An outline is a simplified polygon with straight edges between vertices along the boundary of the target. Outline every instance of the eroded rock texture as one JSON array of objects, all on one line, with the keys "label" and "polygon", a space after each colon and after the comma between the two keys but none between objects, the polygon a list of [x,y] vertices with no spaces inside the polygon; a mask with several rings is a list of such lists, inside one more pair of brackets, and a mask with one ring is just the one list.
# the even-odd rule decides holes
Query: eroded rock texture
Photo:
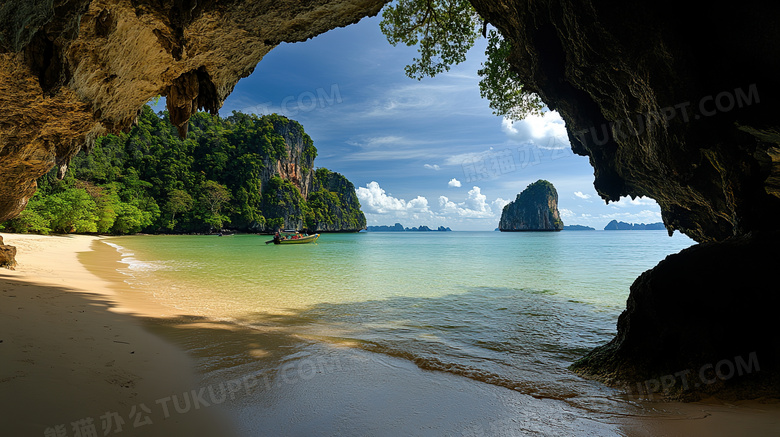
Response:
[{"label": "eroded rock texture", "polygon": [[347,25],[378,12],[386,0],[292,0],[283,2],[266,0],[237,1],[195,0],[47,0],[32,2],[17,0],[0,4],[0,106],[4,109],[0,119],[0,222],[17,215],[35,190],[35,180],[56,165],[64,172],[71,157],[101,134],[127,129],[145,103],[158,94],[165,96],[172,121],[185,135],[190,114],[199,109],[216,112],[239,79],[250,74],[264,55],[279,43],[301,41],[337,27]]},{"label": "eroded rock texture", "polygon": [[15,258],[16,254],[16,247],[12,246],[4,245],[2,236],[0,236],[0,267],[12,269],[16,266],[16,262]]},{"label": "eroded rock texture", "polygon": [[777,310],[780,305],[780,298],[775,281],[767,279],[773,274],[777,259],[772,255],[780,243],[780,232],[770,232],[733,238],[723,243],[703,243],[669,256],[654,268],[644,273],[633,283],[627,305],[618,322],[618,334],[613,341],[592,351],[573,366],[574,370],[615,385],[626,385],[630,393],[641,396],[653,393],[678,398],[697,399],[710,394],[740,398],[780,394],[780,351],[778,337]]},{"label": "eroded rock texture", "polygon": [[780,12],[778,4],[751,2],[740,4],[739,9],[715,7],[682,9],[670,2],[520,1],[471,0],[478,12],[512,41],[513,50],[510,61],[526,86],[540,95],[550,108],[559,111],[566,123],[572,148],[577,154],[588,156],[595,170],[595,186],[602,198],[615,201],[621,196],[650,196],[659,202],[667,229],[677,229],[699,241],[719,241],[754,230],[775,228],[780,205],[778,182],[780,175],[780,95],[777,78],[780,71],[780,28],[775,24]]},{"label": "eroded rock texture", "polygon": [[[727,360],[757,351],[761,370],[752,376],[687,389],[706,394],[750,380],[752,386],[779,393],[777,358],[780,350],[774,313],[778,303],[773,270],[778,244],[776,234],[780,203],[780,28],[776,25],[780,4],[747,1],[735,7],[680,8],[678,3],[667,2],[563,0],[521,1],[471,0],[477,11],[513,43],[510,63],[524,84],[564,117],[574,153],[589,157],[594,170],[596,189],[605,200],[616,200],[622,195],[653,197],[660,204],[665,225],[671,231],[676,229],[706,244],[673,256],[640,277],[632,287],[626,311],[621,316],[615,341],[597,350],[575,366],[577,371],[615,383],[640,381]],[[748,389],[742,395],[761,394]]]},{"label": "eroded rock texture", "polygon": [[563,224],[558,209],[558,192],[549,181],[539,180],[530,185],[518,195],[515,200],[506,205],[503,209],[499,224],[499,230],[503,232],[544,231],[559,231],[563,229]]}]

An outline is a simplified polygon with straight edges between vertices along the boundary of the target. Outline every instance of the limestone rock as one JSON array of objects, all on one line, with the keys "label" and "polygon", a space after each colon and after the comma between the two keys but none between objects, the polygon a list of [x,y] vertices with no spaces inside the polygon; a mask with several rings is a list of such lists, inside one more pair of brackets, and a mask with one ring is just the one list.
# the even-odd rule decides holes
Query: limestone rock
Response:
[{"label": "limestone rock", "polygon": [[16,247],[7,245],[4,245],[2,236],[0,236],[0,267],[12,269],[16,266],[16,259],[15,261],[16,253]]},{"label": "limestone rock", "polygon": [[515,201],[511,202],[504,207],[498,228],[503,232],[510,231],[559,231],[563,229],[563,224],[557,207],[558,197],[556,189],[549,181],[539,180],[530,185],[516,197]]},{"label": "limestone rock", "polygon": [[698,241],[718,241],[755,230],[776,229],[780,208],[780,81],[780,28],[774,24],[780,13],[780,3],[750,2],[735,8],[690,8],[683,11],[667,2],[626,1],[617,3],[588,0],[541,1],[509,0],[474,0],[470,1],[483,18],[495,26],[513,45],[509,63],[526,88],[539,94],[550,109],[558,110],[566,124],[573,152],[588,157],[595,171],[595,188],[604,199],[615,202],[622,196],[648,196],[659,202],[666,228],[681,231]]},{"label": "limestone rock", "polygon": [[56,165],[63,175],[71,158],[83,147],[90,147],[97,135],[128,129],[144,104],[157,95],[165,96],[172,121],[184,135],[190,115],[198,109],[216,112],[240,78],[248,76],[265,54],[280,43],[302,41],[334,28],[350,24],[377,13],[387,0],[292,0],[283,2],[266,0],[227,1],[71,0],[59,2],[12,0],[0,5],[0,102],[3,109],[0,127],[0,222],[16,216],[24,207],[36,189],[35,180]]},{"label": "limestone rock", "polygon": [[[774,272],[776,261],[772,255],[780,241],[780,232],[771,232],[738,237],[723,242],[699,244],[669,256],[654,268],[643,273],[632,285],[626,309],[619,318],[617,336],[609,343],[595,349],[573,366],[575,372],[617,385],[627,387],[633,395],[642,395],[649,387],[658,389],[656,395],[692,400],[716,393],[721,397],[752,398],[780,393],[780,348],[777,338],[777,310],[780,306],[780,298],[773,280],[767,278]],[[665,387],[654,385],[663,378]]]},{"label": "limestone rock", "polygon": [[538,94],[550,108],[562,114],[574,153],[588,157],[594,169],[596,191],[607,201],[616,201],[622,196],[648,196],[658,201],[667,230],[680,230],[698,242],[711,242],[670,257],[633,284],[626,311],[620,318],[616,340],[596,350],[574,367],[579,372],[611,383],[640,382],[726,360],[758,349],[763,383],[751,384],[749,378],[738,378],[704,387],[709,394],[728,387],[734,394],[744,382],[743,396],[754,397],[763,392],[780,393],[780,384],[776,384],[778,347],[775,331],[777,293],[766,285],[776,282],[771,260],[780,240],[762,241],[759,235],[775,233],[780,212],[780,75],[780,29],[775,23],[780,4],[752,1],[735,8],[676,8],[668,2],[627,1],[610,4],[591,0],[537,1],[470,0],[481,16],[500,30],[513,46],[508,62],[526,88]]},{"label": "limestone rock", "polygon": [[341,174],[322,168],[316,170],[314,188],[312,193],[308,198],[309,206],[321,215],[316,220],[316,230],[320,232],[357,232],[366,228],[366,218],[360,208],[360,204],[353,183]]}]

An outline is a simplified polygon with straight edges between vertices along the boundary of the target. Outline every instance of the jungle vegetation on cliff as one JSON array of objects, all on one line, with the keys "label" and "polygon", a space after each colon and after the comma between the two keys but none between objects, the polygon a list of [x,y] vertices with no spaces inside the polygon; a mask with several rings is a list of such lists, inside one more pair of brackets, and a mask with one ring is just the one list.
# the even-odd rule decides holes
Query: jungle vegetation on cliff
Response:
[{"label": "jungle vegetation on cliff", "polygon": [[[314,170],[313,163],[318,151],[299,123],[275,114],[261,117],[235,112],[227,118],[200,113],[191,117],[188,138],[181,139],[166,113],[156,114],[146,105],[131,132],[99,138],[90,154],[81,153],[73,159],[64,180],[57,180],[55,169],[38,180],[39,189],[20,216],[1,224],[5,231],[27,233],[100,233],[123,234],[142,232],[160,233],[207,232],[226,228],[244,231],[267,231],[279,227],[305,228],[310,230],[355,231],[365,228],[365,219],[351,183],[341,175],[325,169]],[[292,181],[281,177],[278,170],[291,168],[298,177]]]}]

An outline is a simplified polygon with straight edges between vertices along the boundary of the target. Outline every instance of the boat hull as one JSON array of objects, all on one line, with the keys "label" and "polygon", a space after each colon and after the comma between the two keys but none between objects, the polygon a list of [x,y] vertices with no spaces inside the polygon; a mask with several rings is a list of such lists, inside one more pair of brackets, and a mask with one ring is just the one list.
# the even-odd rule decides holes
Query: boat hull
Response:
[{"label": "boat hull", "polygon": [[277,244],[302,244],[311,243],[315,242],[318,238],[320,234],[317,234],[309,236],[295,239],[275,240],[274,243]]}]

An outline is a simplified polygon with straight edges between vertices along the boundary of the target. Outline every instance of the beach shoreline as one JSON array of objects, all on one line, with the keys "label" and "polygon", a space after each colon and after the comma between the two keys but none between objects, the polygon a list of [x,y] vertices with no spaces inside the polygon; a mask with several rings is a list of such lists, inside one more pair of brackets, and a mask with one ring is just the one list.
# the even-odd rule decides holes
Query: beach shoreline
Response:
[{"label": "beach shoreline", "polygon": [[[90,273],[79,261],[79,254],[92,252],[92,246],[101,237],[87,236],[50,236],[2,234],[6,242],[18,248],[16,271],[0,269],[0,406],[3,418],[2,434],[18,436],[67,435],[87,435],[93,428],[98,435],[205,435],[231,435],[230,425],[218,409],[204,410],[184,418],[160,415],[156,401],[190,389],[197,379],[193,360],[175,345],[148,331],[140,314],[150,315],[151,307],[123,301],[112,283]],[[109,258],[107,266],[117,261]]]},{"label": "beach shoreline", "polygon": [[[2,287],[0,311],[0,393],[0,411],[11,420],[9,435],[39,435],[62,425],[69,435],[91,417],[100,436],[109,416],[114,419],[109,435],[506,435],[623,435],[628,436],[681,435],[775,435],[780,426],[780,406],[777,402],[705,403],[688,404],[664,403],[641,405],[642,415],[590,414],[555,399],[536,399],[515,391],[442,372],[426,371],[406,360],[304,338],[287,329],[253,329],[194,315],[157,303],[147,290],[134,290],[122,281],[118,251],[93,236],[42,236],[3,234],[7,242],[19,248],[17,271],[0,271]],[[124,421],[121,432],[117,430],[114,412]]]}]

